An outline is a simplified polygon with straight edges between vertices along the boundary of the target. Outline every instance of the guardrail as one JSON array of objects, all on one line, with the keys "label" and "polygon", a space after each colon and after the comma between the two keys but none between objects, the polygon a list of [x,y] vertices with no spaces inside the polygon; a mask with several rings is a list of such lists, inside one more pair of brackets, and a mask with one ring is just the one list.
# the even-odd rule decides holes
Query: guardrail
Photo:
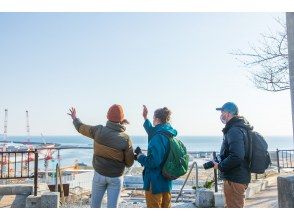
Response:
[{"label": "guardrail", "polygon": [[281,150],[277,149],[276,151],[276,155],[278,171],[280,174],[280,170],[283,168],[294,168],[294,150]]},{"label": "guardrail", "polygon": [[[38,150],[49,149],[54,149],[58,151],[58,156],[60,150],[73,149],[93,149],[93,147],[67,146],[60,146],[55,147],[38,148],[33,151],[14,151],[0,152],[0,179],[9,179],[34,178],[34,194],[37,195],[38,173],[38,159],[36,160],[34,159],[38,157]],[[271,157],[277,157],[272,159],[273,165],[277,165],[279,173],[282,168],[294,168],[294,150],[278,150],[271,152]],[[189,154],[193,155],[194,158],[208,158],[213,159],[218,152],[212,151],[188,151]],[[214,170],[214,178],[213,176],[215,186],[214,191],[217,192],[218,190],[219,174],[218,170]],[[196,165],[196,188],[198,185],[198,171],[199,165],[192,163],[190,173],[195,165]],[[34,170],[32,175],[31,168],[31,164],[34,160]],[[188,180],[186,179],[183,187]],[[13,172],[12,173],[11,168],[13,168]],[[189,178],[189,175],[186,177]]]},{"label": "guardrail", "polygon": [[[39,151],[36,150],[32,151],[4,151],[0,152],[0,179],[4,180],[17,179],[22,179],[26,178],[30,179],[34,179],[34,195],[37,196],[38,180],[38,152]],[[33,173],[29,172],[32,170],[30,166],[31,162],[35,163],[34,164],[33,169]]]},{"label": "guardrail", "polygon": [[188,178],[189,178],[192,171],[195,165],[196,171],[196,190],[199,186],[198,179],[198,165],[196,161],[194,162],[193,162],[190,168],[188,175],[187,175],[183,184],[176,199],[176,203],[177,202],[182,193],[183,190],[187,182]]}]

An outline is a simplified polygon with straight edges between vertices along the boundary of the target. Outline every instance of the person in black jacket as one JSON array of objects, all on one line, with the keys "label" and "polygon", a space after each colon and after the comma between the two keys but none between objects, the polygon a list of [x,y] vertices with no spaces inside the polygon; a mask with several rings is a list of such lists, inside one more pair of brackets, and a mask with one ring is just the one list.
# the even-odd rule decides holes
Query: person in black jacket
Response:
[{"label": "person in black jacket", "polygon": [[232,102],[227,102],[220,108],[215,109],[222,112],[220,118],[225,125],[224,129],[222,130],[224,135],[223,141],[220,153],[220,157],[221,161],[218,163],[214,161],[214,169],[219,169],[224,180],[225,207],[232,208],[243,208],[245,201],[245,192],[251,179],[251,174],[249,170],[249,164],[247,160],[248,156],[248,147],[247,130],[252,130],[253,128],[244,117],[240,116],[239,115],[238,107]]}]

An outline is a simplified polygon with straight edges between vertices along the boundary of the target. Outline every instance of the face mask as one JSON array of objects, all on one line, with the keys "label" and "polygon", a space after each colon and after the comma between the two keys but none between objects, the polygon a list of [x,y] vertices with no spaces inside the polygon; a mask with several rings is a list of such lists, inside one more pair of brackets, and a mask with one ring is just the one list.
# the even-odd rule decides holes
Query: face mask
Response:
[{"label": "face mask", "polygon": [[224,124],[226,124],[226,121],[222,115],[220,117],[221,122]]}]

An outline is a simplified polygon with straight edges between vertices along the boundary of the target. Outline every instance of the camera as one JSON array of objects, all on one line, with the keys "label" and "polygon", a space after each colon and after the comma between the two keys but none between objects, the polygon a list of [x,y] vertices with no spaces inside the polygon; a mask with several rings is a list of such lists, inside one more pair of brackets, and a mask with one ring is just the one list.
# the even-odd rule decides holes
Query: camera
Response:
[{"label": "camera", "polygon": [[[209,169],[214,167],[214,163],[211,161],[204,163],[203,166],[205,170]],[[221,159],[220,161],[220,157],[218,154],[218,156],[214,158],[214,160],[215,162],[220,163]]]}]

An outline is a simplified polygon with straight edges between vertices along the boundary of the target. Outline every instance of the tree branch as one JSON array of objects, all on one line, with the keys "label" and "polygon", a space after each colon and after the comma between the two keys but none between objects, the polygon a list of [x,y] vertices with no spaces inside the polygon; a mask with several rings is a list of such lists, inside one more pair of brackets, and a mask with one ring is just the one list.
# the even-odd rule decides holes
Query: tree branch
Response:
[{"label": "tree branch", "polygon": [[259,47],[253,45],[249,45],[250,51],[248,52],[244,52],[240,50],[230,53],[238,58],[235,58],[242,63],[245,67],[251,70],[251,77],[250,79],[258,89],[261,89],[266,91],[277,92],[289,89],[290,87],[289,83],[288,64],[288,53],[287,36],[286,25],[279,19],[275,19],[280,25],[282,31],[279,31],[274,34],[271,32],[267,34],[261,34],[262,40]]}]

